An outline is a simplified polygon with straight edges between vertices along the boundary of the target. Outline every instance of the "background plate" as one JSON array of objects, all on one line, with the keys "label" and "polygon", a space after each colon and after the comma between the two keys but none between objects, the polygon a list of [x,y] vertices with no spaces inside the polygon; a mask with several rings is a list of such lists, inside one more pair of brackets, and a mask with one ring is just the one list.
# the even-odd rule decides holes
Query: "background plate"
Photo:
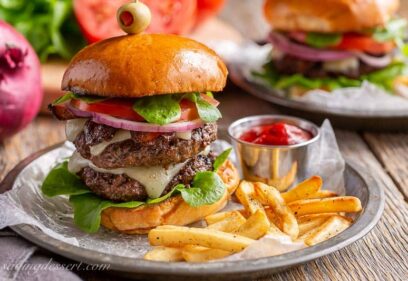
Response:
[{"label": "background plate", "polygon": [[[98,263],[111,264],[111,269],[124,276],[132,278],[144,278],[150,280],[163,280],[167,281],[185,279],[192,280],[246,280],[259,277],[286,269],[292,266],[312,260],[339,250],[361,238],[373,228],[380,218],[384,207],[384,194],[372,177],[365,173],[364,169],[348,162],[344,176],[347,195],[355,196],[361,199],[363,209],[352,226],[332,239],[308,248],[277,256],[251,260],[228,262],[217,262],[189,264],[185,263],[173,263],[155,262],[104,254],[100,252],[85,249],[65,243],[48,236],[38,229],[28,225],[13,226],[12,229],[28,240],[53,252],[74,260],[93,264]],[[11,188],[16,177],[22,170],[34,160],[48,151],[58,148],[60,144],[38,152],[25,159],[10,172],[0,185],[0,194]]]},{"label": "background plate", "polygon": [[377,112],[323,107],[314,104],[291,100],[280,95],[279,91],[247,80],[238,64],[229,64],[228,67],[230,74],[230,79],[238,86],[244,90],[257,97],[285,108],[285,112],[296,115],[303,118],[312,120],[317,123],[321,123],[324,119],[329,118],[332,124],[336,127],[345,129],[379,131],[408,131],[408,111],[375,111]]}]

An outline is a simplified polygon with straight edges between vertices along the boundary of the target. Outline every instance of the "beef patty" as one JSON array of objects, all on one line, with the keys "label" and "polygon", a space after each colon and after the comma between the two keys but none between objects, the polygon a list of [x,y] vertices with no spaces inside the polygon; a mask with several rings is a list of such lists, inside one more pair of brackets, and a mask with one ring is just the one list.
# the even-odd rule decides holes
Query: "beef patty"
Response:
[{"label": "beef patty", "polygon": [[[124,174],[118,175],[98,172],[89,167],[85,167],[78,174],[92,192],[103,198],[118,202],[137,201],[145,201],[148,196],[144,186],[140,183]],[[211,152],[208,156],[198,155],[187,162],[185,166],[180,171],[168,184],[162,194],[162,196],[170,192],[176,185],[181,183],[187,186],[189,186],[196,173],[202,171],[208,171],[212,169],[213,162],[215,157]]]},{"label": "beef patty", "polygon": [[178,138],[175,133],[157,133],[131,132],[131,138],[120,142],[113,143],[106,147],[100,154],[95,156],[90,153],[90,146],[98,144],[104,141],[108,141],[112,139],[118,129],[108,126],[87,121],[83,131],[76,137],[74,143],[81,156],[91,161],[98,167],[108,169],[141,166],[165,166],[170,164],[181,163],[203,151],[210,144],[217,139],[217,125],[214,123],[208,123],[192,131],[191,138],[187,140]]},{"label": "beef patty", "polygon": [[294,56],[289,55],[285,55],[281,58],[276,60],[272,60],[270,63],[273,68],[280,74],[288,75],[301,74],[306,77],[313,78],[337,77],[341,76],[350,78],[355,79],[359,78],[364,75],[380,69],[369,65],[368,65],[361,61],[359,63],[359,67],[352,71],[346,73],[340,72],[336,72],[328,71],[323,68],[323,62],[318,62],[303,60]]}]

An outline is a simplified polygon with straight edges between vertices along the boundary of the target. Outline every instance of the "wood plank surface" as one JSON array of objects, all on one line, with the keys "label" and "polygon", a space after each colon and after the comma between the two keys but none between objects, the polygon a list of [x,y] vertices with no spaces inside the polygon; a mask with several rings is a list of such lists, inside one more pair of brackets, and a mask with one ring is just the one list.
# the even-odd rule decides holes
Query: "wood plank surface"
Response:
[{"label": "wood plank surface", "polygon": [[364,138],[370,147],[370,148],[379,160],[386,171],[391,177],[401,193],[402,193],[406,202],[408,202],[408,134],[379,134],[365,133]]},{"label": "wood plank surface", "polygon": [[[394,182],[407,180],[403,177],[391,179],[382,166],[383,160],[378,161],[364,140],[356,133],[341,131],[336,131],[340,147],[346,159],[350,159],[359,164],[373,175],[384,190],[386,195],[386,202],[384,214],[378,225],[365,237],[357,242],[335,253],[306,264],[295,267],[287,271],[264,278],[258,279],[263,281],[278,280],[408,280],[408,205]],[[46,117],[39,117],[23,131],[0,145],[0,181],[9,170],[22,159],[30,154],[48,146],[64,140],[64,128],[62,123]],[[226,126],[233,120],[245,115],[269,113],[275,113],[279,111],[267,103],[255,99],[234,88],[220,98],[223,104],[222,109],[225,117],[220,125],[221,131],[225,131]],[[369,142],[371,147],[378,147],[377,151],[395,151],[385,153],[387,161],[391,163],[397,159],[401,166],[407,167],[408,159],[399,155],[408,151],[407,147],[402,145],[401,150],[396,150],[396,139],[407,139],[407,135],[376,135],[364,134],[365,139]],[[88,280],[115,280],[115,278],[88,273],[84,277]],[[391,149],[386,143],[391,143]],[[248,105],[242,108],[242,104]]]}]

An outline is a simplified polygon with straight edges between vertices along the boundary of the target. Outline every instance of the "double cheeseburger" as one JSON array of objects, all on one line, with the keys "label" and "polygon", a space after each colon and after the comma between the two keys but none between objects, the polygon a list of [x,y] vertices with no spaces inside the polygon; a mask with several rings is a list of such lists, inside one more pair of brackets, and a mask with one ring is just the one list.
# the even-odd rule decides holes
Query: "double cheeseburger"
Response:
[{"label": "double cheeseburger", "polygon": [[360,87],[364,81],[368,81],[385,90],[390,92],[394,90],[395,82],[402,82],[405,69],[405,56],[408,50],[404,43],[407,23],[404,19],[393,17],[399,6],[399,0],[332,0],[328,1],[312,0],[265,0],[264,11],[266,18],[272,27],[268,40],[273,46],[270,62],[264,66],[264,71],[256,74],[266,80],[272,87],[285,90],[294,95],[299,95],[309,90],[318,88],[330,91],[338,88],[349,87]]},{"label": "double cheeseburger", "polygon": [[144,233],[160,224],[183,225],[192,223],[223,208],[239,181],[237,170],[227,159],[227,152],[217,156],[210,150],[210,146],[217,138],[217,120],[221,116],[211,92],[222,91],[226,82],[227,68],[214,51],[195,41],[173,35],[141,34],[112,38],[86,47],[72,59],[63,77],[62,89],[68,92],[49,106],[58,119],[66,121],[66,138],[73,143],[76,149],[70,159],[58,165],[49,173],[42,186],[43,193],[48,196],[68,195],[74,210],[74,223],[85,232],[96,232],[101,224],[111,230],[128,233]]}]

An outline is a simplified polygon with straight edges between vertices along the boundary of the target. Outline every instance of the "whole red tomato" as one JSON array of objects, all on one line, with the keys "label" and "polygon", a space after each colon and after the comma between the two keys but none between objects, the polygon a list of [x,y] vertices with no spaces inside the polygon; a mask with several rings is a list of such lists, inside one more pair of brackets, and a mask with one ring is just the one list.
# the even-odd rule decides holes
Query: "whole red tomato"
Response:
[{"label": "whole red tomato", "polygon": [[197,12],[196,25],[200,24],[206,20],[216,15],[221,9],[225,3],[225,0],[197,0]]},{"label": "whole red tomato", "polygon": [[[125,34],[120,28],[116,20],[116,12],[119,7],[126,3],[131,2],[128,0],[74,0],[74,9],[76,17],[83,33],[90,43],[98,41],[107,38]],[[140,0],[150,8],[152,15],[152,21],[147,31],[153,33],[161,33],[184,34],[190,32],[196,23],[197,9],[197,2],[192,0]]]}]

